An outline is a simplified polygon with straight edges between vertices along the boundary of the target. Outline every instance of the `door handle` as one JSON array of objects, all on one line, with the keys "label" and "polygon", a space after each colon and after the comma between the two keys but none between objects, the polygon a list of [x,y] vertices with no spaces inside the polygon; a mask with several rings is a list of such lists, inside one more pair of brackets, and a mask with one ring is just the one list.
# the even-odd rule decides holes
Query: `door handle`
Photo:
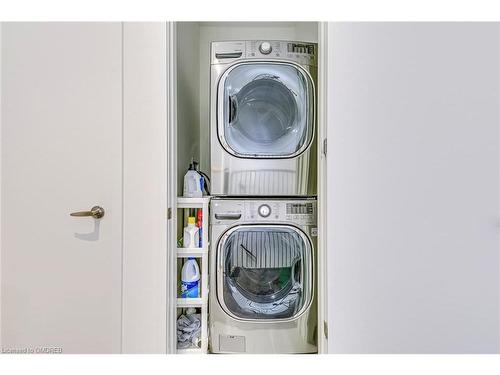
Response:
[{"label": "door handle", "polygon": [[216,53],[216,55],[215,55],[217,59],[236,58],[238,58],[242,56],[242,52],[233,52],[231,53]]},{"label": "door handle", "polygon": [[96,219],[99,219],[103,217],[105,213],[105,211],[102,207],[98,206],[93,206],[90,211],[82,211],[74,212],[70,213],[70,216],[79,217],[88,217],[90,216]]},{"label": "door handle", "polygon": [[226,213],[224,214],[215,214],[215,219],[220,220],[237,220],[241,218],[241,213]]}]

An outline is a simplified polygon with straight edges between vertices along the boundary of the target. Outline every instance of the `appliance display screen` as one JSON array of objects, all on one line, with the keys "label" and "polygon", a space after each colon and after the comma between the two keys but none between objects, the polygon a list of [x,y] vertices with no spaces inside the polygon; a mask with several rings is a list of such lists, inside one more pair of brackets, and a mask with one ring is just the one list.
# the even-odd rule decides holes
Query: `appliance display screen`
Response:
[{"label": "appliance display screen", "polygon": [[286,207],[286,213],[290,215],[305,214],[312,214],[313,212],[313,207],[312,203],[288,203]]},{"label": "appliance display screen", "polygon": [[304,44],[288,43],[288,52],[291,53],[303,53],[313,55],[314,53],[314,46],[309,44]]}]

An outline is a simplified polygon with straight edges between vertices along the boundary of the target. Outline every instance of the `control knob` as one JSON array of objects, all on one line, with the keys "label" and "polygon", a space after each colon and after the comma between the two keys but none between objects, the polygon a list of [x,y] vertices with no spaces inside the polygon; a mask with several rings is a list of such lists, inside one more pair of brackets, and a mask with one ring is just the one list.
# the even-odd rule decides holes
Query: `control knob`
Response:
[{"label": "control knob", "polygon": [[271,213],[271,209],[269,205],[265,204],[264,204],[260,206],[259,205],[258,212],[261,217],[268,217]]},{"label": "control knob", "polygon": [[272,47],[270,43],[268,42],[262,42],[259,47],[259,49],[262,54],[267,54],[271,53],[272,49]]}]

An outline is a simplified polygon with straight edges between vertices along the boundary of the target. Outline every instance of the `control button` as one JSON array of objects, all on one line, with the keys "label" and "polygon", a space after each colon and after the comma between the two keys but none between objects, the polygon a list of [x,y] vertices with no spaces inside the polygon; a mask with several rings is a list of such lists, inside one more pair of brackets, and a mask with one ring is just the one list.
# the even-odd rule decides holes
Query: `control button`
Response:
[{"label": "control button", "polygon": [[268,54],[272,51],[272,47],[270,43],[268,42],[264,42],[260,44],[259,49],[262,54]]},{"label": "control button", "polygon": [[262,204],[258,209],[259,215],[262,217],[268,217],[271,213],[271,209],[269,205],[265,204]]}]

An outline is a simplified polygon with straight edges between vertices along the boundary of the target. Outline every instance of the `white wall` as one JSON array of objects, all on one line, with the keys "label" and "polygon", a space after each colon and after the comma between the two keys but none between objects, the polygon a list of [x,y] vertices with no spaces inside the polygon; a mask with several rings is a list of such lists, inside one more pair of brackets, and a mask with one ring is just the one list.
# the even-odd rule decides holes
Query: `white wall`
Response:
[{"label": "white wall", "polygon": [[166,353],[167,269],[167,179],[172,178],[167,169],[168,150],[167,145],[167,49],[166,22],[128,23],[123,24],[123,149],[124,208],[123,227],[123,323],[122,353]]},{"label": "white wall", "polygon": [[500,140],[499,136],[500,62],[499,26],[495,24],[467,24],[337,23],[329,25],[328,110],[328,224],[329,351],[333,353],[496,353],[500,352],[499,305],[499,244]]}]

